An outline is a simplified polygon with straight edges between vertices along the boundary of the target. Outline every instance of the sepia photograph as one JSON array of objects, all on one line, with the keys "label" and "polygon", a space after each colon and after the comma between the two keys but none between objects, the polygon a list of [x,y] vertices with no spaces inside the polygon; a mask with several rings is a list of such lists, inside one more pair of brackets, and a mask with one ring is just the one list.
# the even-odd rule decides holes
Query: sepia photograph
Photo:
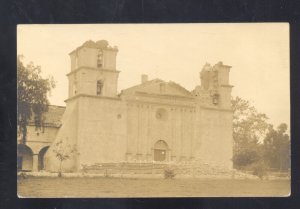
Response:
[{"label": "sepia photograph", "polygon": [[19,198],[51,198],[166,197],[287,197],[291,195],[290,90],[290,68],[289,23],[190,23],[186,24],[22,24],[17,26],[17,140],[17,192]]}]

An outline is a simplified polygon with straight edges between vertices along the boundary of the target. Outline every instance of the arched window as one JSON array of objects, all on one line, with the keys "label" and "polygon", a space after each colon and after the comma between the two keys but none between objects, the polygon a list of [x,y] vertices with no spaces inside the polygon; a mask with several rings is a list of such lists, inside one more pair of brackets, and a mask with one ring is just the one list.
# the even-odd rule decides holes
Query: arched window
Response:
[{"label": "arched window", "polygon": [[76,80],[73,84],[73,95],[76,95],[77,93],[77,84]]},{"label": "arched window", "polygon": [[102,93],[103,85],[103,81],[99,80],[97,82],[97,89],[96,93],[97,95],[101,95]]},{"label": "arched window", "polygon": [[103,66],[102,57],[102,51],[99,51],[97,57],[97,68],[101,68]]}]

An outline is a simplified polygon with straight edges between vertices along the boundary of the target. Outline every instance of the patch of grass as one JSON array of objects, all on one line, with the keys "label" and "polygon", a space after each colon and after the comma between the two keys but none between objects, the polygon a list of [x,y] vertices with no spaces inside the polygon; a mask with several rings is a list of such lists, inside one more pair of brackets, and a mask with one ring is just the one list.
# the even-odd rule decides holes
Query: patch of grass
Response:
[{"label": "patch of grass", "polygon": [[214,180],[196,179],[174,179],[171,181],[166,181],[163,179],[133,179],[111,178],[100,177],[88,178],[77,178],[34,177],[29,177],[22,180],[22,183],[18,183],[18,194],[24,197],[205,197],[218,196],[222,197],[257,196],[287,196],[290,192],[290,181],[286,180],[274,180],[270,181],[252,180],[236,180],[228,179],[224,180],[218,179]]}]

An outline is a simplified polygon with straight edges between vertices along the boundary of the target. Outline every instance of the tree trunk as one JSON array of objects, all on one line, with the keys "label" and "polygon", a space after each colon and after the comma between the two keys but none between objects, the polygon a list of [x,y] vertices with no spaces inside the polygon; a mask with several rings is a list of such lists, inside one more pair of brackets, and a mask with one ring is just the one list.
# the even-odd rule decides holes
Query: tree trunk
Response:
[{"label": "tree trunk", "polygon": [[62,161],[60,161],[60,165],[59,170],[58,177],[62,177]]}]

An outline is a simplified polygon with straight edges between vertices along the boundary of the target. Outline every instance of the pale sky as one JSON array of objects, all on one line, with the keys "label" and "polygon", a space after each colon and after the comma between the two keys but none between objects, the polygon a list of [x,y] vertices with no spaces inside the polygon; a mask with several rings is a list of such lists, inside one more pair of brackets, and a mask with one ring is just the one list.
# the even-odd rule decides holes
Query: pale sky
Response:
[{"label": "pale sky", "polygon": [[150,79],[159,78],[167,81],[171,80],[183,86],[188,90],[193,90],[196,85],[200,85],[199,73],[206,62],[213,65],[220,61],[224,64],[232,66],[230,74],[230,83],[234,86],[232,96],[238,96],[251,101],[258,111],[268,114],[271,123],[276,126],[283,122],[290,126],[290,98],[289,81],[290,77],[289,48],[289,25],[285,23],[250,23],[248,24],[123,24],[59,25],[18,25],[17,32],[17,53],[25,56],[24,60],[25,64],[31,61],[42,67],[43,76],[52,75],[57,83],[49,98],[51,104],[65,106],[64,100],[67,99],[68,87],[68,81],[66,75],[70,70],[70,59],[68,54],[87,40],[97,41],[103,39],[107,40],[111,46],[118,46],[119,50],[117,57],[117,70],[121,71],[119,78],[119,90],[141,83],[140,74],[147,74]]}]

